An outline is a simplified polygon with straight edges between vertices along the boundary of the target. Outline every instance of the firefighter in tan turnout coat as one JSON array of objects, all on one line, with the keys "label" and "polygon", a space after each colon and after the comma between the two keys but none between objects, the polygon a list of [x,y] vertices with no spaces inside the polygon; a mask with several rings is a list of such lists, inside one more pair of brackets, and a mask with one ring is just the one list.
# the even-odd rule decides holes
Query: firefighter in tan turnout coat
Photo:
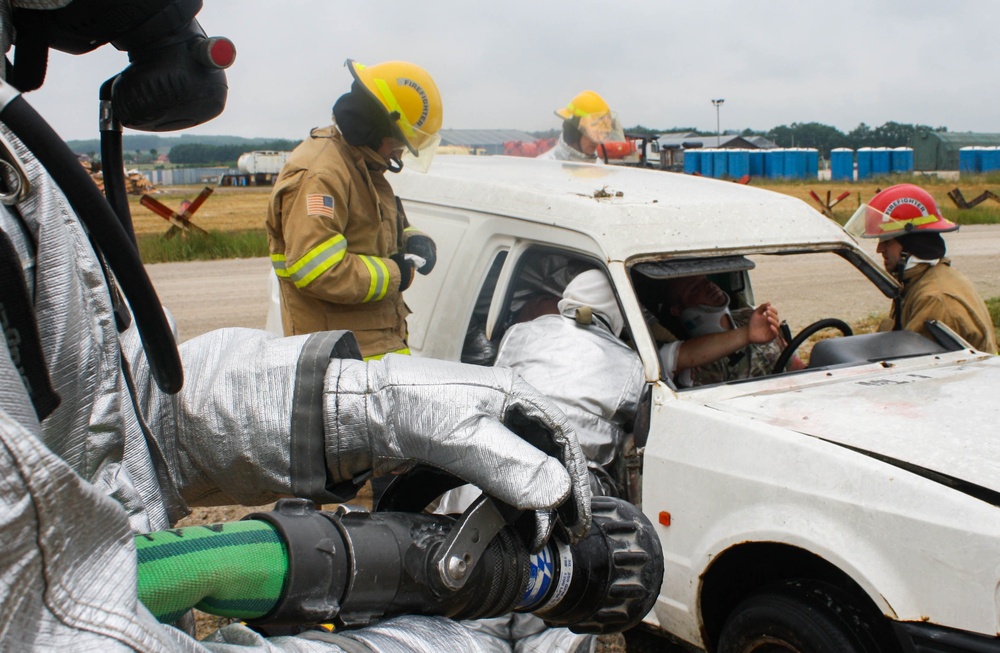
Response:
[{"label": "firefighter in tan turnout coat", "polygon": [[927,322],[935,320],[947,326],[979,350],[997,354],[997,340],[989,310],[969,279],[953,267],[950,259],[946,257],[946,244],[941,234],[958,230],[959,226],[944,217],[933,197],[926,190],[911,184],[898,184],[880,191],[866,204],[862,204],[845,226],[848,232],[857,237],[879,239],[877,252],[881,254],[886,270],[900,281],[903,289],[892,305],[890,317],[879,326],[879,330],[909,330],[934,339]]},{"label": "firefighter in tan turnout coat", "polygon": [[437,261],[433,240],[409,226],[384,172],[399,172],[403,148],[409,149],[419,167],[426,169],[437,145],[442,116],[441,98],[431,77],[420,67],[404,62],[388,62],[368,67],[349,60],[347,65],[355,80],[350,91],[338,99],[333,109],[335,125],[312,130],[309,137],[293,151],[276,182],[269,204],[267,227],[272,264],[280,282],[283,331],[287,335],[342,329],[354,331],[365,358],[378,357],[386,353],[408,353],[406,338],[407,309],[401,294],[412,282],[414,270],[427,275]]}]

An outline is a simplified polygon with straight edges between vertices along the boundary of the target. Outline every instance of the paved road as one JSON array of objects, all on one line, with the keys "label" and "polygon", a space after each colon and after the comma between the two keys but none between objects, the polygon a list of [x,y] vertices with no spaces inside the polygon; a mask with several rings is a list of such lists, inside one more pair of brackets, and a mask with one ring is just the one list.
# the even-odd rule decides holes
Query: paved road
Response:
[{"label": "paved road", "polygon": [[162,303],[170,310],[177,322],[181,342],[211,330],[229,326],[264,328],[267,310],[267,280],[271,270],[270,260],[265,258],[156,264],[146,265],[147,270]]},{"label": "paved road", "polygon": [[[875,290],[873,285],[845,261],[834,255],[792,257],[787,261],[782,257],[767,257],[763,260],[757,259],[758,267],[752,274],[755,298],[759,302],[769,300],[774,302],[782,318],[788,321],[794,332],[821,318],[836,317],[852,324],[873,314],[888,314],[889,300]],[[947,234],[948,255],[956,268],[968,276],[984,298],[1000,296],[1000,274],[996,265],[1000,259],[1000,225],[968,225],[955,233]],[[875,253],[876,241],[864,240],[868,254],[881,264],[881,255]]]},{"label": "paved road", "polygon": [[[267,308],[267,280],[271,270],[268,258],[158,264],[146,266],[161,300],[177,319],[182,341],[216,328],[227,326],[264,328]],[[869,283],[857,274],[850,274],[837,257],[817,257],[771,260],[759,261],[753,277],[757,301],[772,300],[795,331],[822,317],[838,317],[851,323],[874,313],[886,313],[889,303],[880,295],[872,291]],[[1000,297],[1000,225],[969,225],[947,236],[949,255],[954,258],[956,267],[970,277],[984,297]],[[845,277],[856,277],[853,283],[845,283]]]}]

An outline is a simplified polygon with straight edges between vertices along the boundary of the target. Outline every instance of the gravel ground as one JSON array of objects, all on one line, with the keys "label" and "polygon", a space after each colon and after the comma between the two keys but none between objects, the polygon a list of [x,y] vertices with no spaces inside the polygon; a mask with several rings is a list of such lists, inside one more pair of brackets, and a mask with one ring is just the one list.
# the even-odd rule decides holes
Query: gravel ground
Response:
[{"label": "gravel ground", "polygon": [[[257,258],[199,262],[154,264],[146,266],[161,300],[171,311],[177,321],[182,341],[213,329],[228,326],[264,328],[267,310],[267,281],[271,268],[268,258]],[[888,300],[873,292],[855,293],[846,291],[842,277],[833,273],[841,263],[832,257],[816,257],[827,261],[809,262],[798,256],[791,260],[762,260],[752,274],[757,301],[772,300],[783,316],[797,330],[822,317],[839,317],[851,322],[867,317],[870,312],[888,312]],[[958,232],[947,235],[948,251],[957,269],[969,276],[984,297],[1000,297],[1000,277],[996,262],[1000,252],[1000,225],[966,225]],[[859,286],[867,285],[867,281],[858,281]]]}]

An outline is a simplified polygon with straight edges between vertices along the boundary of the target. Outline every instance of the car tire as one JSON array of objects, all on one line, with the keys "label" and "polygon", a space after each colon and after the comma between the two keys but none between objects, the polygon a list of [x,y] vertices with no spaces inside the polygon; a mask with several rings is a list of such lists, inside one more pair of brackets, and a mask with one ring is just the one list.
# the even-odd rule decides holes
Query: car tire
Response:
[{"label": "car tire", "polygon": [[760,590],[740,602],[727,618],[720,635],[718,653],[882,653],[895,650],[886,637],[887,627],[879,614],[870,614],[861,608],[844,592],[831,585],[817,581],[791,580]]}]

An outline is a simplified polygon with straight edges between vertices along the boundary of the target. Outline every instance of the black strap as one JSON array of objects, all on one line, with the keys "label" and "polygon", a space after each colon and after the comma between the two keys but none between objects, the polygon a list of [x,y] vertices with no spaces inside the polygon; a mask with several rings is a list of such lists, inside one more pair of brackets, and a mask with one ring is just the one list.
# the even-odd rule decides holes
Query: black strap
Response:
[{"label": "black strap", "polygon": [[48,53],[47,12],[43,10],[15,9],[15,19],[17,27],[17,48],[15,49],[13,66],[9,68],[8,82],[23,93],[38,89],[43,83],[47,72]]},{"label": "black strap", "polygon": [[334,484],[329,478],[326,464],[323,407],[324,378],[331,359],[346,358],[361,360],[361,353],[355,337],[350,331],[329,331],[312,334],[300,352],[293,392],[293,402],[290,450],[290,473],[292,493],[297,497],[309,498],[324,503],[342,503],[353,498],[370,475],[366,474]]},{"label": "black strap", "polygon": [[53,388],[41,345],[38,327],[18,254],[7,234],[0,231],[0,327],[3,331],[12,360],[20,375],[40,422],[49,416],[59,405],[60,398]]},{"label": "black strap", "polygon": [[892,304],[893,330],[898,331],[903,330],[902,317],[902,302],[905,289],[904,275],[906,267],[906,263],[910,257],[909,253],[903,252],[901,255],[894,272],[894,277],[900,282],[901,286],[896,292],[892,300]]}]

